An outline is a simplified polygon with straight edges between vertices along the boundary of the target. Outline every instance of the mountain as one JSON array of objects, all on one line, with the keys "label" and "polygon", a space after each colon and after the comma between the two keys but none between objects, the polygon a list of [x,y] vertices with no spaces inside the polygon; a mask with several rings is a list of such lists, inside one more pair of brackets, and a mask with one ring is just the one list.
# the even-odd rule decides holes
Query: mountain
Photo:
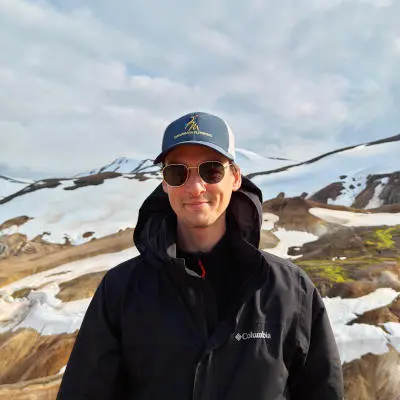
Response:
[{"label": "mountain", "polygon": [[[81,173],[74,176],[74,177],[79,177],[98,174],[105,172],[114,172],[123,174],[142,173],[156,173],[160,170],[159,166],[153,164],[153,160],[147,159],[143,160],[133,159],[125,157],[121,157],[116,159],[112,162],[98,169],[92,170],[86,173]],[[279,168],[285,166],[292,164],[293,160],[282,158],[264,157],[246,149],[236,148],[236,161],[240,166],[243,174],[245,175],[252,172]]]},{"label": "mountain", "polygon": [[[69,179],[48,179],[32,182],[3,177],[4,194],[0,201],[0,229],[7,233],[18,232],[27,236],[28,240],[44,234],[47,241],[57,243],[69,242],[75,244],[84,243],[96,237],[101,237],[135,225],[139,206],[149,192],[155,188],[161,181],[160,169],[149,160],[140,161],[123,157],[115,160],[111,163],[87,173],[83,173]],[[374,142],[337,150],[305,162],[290,164],[290,160],[276,158],[266,158],[245,149],[237,149],[237,160],[244,170],[251,171],[248,175],[262,190],[265,201],[276,198],[282,192],[286,198],[300,196],[324,204],[379,210],[380,206],[400,204],[399,164],[398,157],[400,153],[400,135],[383,141]],[[24,222],[16,225],[9,222],[15,220]]]},{"label": "mountain", "polygon": [[[286,197],[300,196],[305,194],[308,198],[330,204],[350,206],[357,205],[370,208],[387,204],[391,204],[398,199],[398,177],[395,173],[400,172],[400,134],[386,139],[332,151],[310,160],[275,169],[247,174],[262,190],[265,199],[270,199],[283,192]],[[383,194],[387,185],[391,185],[392,189]],[[362,202],[359,196],[365,197]],[[374,204],[368,203],[374,199]],[[367,189],[368,195],[364,194]]]},{"label": "mountain", "polygon": [[259,171],[271,170],[287,166],[293,164],[293,160],[285,159],[287,158],[271,157],[265,157],[258,155],[258,154],[248,150],[240,148],[236,148],[236,161],[240,167],[243,175],[245,175]]},{"label": "mountain", "polygon": [[[29,241],[40,235],[44,235],[46,241],[54,243],[66,243],[79,244],[117,232],[121,229],[135,226],[139,207],[150,192],[160,183],[160,179],[154,178],[138,179],[134,175],[104,172],[98,174],[72,180],[55,179],[37,182],[28,186],[22,190],[0,201],[0,230],[3,234],[18,233],[26,235]],[[21,225],[11,225],[6,222],[21,216],[26,217]],[[88,236],[89,231],[93,234]]]},{"label": "mountain", "polygon": [[81,173],[74,176],[74,178],[86,176],[90,175],[94,175],[106,172],[113,172],[123,174],[151,173],[155,173],[159,172],[159,167],[154,165],[152,160],[148,159],[142,160],[132,159],[125,157],[121,157],[116,159],[112,162],[98,169],[94,169],[87,173]]}]

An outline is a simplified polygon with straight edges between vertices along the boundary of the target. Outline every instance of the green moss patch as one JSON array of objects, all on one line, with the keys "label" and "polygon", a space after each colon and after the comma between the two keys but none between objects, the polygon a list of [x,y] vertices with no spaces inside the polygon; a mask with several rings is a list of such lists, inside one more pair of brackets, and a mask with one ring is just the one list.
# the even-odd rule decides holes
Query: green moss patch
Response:
[{"label": "green moss patch", "polygon": [[400,235],[400,226],[396,226],[394,227],[390,227],[381,229],[377,229],[372,236],[372,238],[368,238],[365,243],[366,245],[378,250],[392,249],[395,248],[396,243],[393,238],[394,235]]},{"label": "green moss patch", "polygon": [[334,283],[354,281],[349,274],[349,270],[345,266],[340,263],[336,263],[332,261],[318,260],[309,260],[302,262],[296,263],[301,267],[307,272],[311,279],[319,278],[320,279],[322,278],[330,283]]},{"label": "green moss patch", "polygon": [[400,264],[400,257],[382,257],[367,255],[363,256],[344,259],[326,260],[314,259],[302,260],[300,259],[293,261],[304,270],[319,290],[323,296],[329,295],[332,289],[343,283],[349,283],[358,281],[362,275],[362,280],[368,279],[370,271],[378,271],[374,268],[385,270],[385,264],[392,265]]}]

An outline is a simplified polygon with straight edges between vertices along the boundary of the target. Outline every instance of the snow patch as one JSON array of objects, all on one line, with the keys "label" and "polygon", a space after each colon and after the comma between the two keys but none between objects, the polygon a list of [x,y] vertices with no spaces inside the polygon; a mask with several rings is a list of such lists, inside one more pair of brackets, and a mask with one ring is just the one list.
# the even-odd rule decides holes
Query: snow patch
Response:
[{"label": "snow patch", "polygon": [[369,353],[377,355],[383,354],[389,351],[388,344],[388,338],[384,331],[380,328],[375,326],[364,324],[356,324],[350,326],[346,325],[338,327],[333,327],[334,333],[342,363],[347,363],[360,358],[364,355]]},{"label": "snow patch", "polygon": [[388,322],[383,324],[385,329],[389,332],[390,336],[389,338],[391,346],[392,345],[399,353],[400,351],[400,324],[398,323],[392,322]]},{"label": "snow patch", "polygon": [[369,209],[378,208],[382,206],[384,201],[379,198],[382,193],[389,180],[388,178],[383,178],[377,186],[374,191],[374,194],[367,205],[366,205],[365,209]]},{"label": "snow patch", "polygon": [[331,223],[349,227],[364,226],[394,226],[400,224],[400,213],[371,213],[367,214],[363,213],[355,213],[347,211],[333,210],[315,207],[308,210],[311,214],[328,222]]},{"label": "snow patch", "polygon": [[314,241],[318,239],[318,236],[312,234],[307,232],[295,231],[289,231],[281,228],[273,232],[280,240],[280,241],[276,247],[272,248],[265,249],[266,252],[270,253],[283,258],[288,258],[292,259],[297,258],[302,256],[292,256],[288,255],[288,251],[290,247],[301,246],[306,243]]},{"label": "snow patch", "polygon": [[263,221],[261,229],[264,230],[270,230],[274,229],[275,225],[279,220],[279,216],[276,215],[272,213],[263,213]]},{"label": "snow patch", "polygon": [[385,288],[381,288],[372,293],[362,297],[353,299],[343,299],[339,297],[323,299],[330,319],[339,351],[342,363],[349,362],[359,358],[368,353],[377,354],[385,354],[389,349],[387,344],[399,343],[400,337],[400,324],[390,323],[395,325],[389,325],[391,330],[389,335],[380,327],[364,324],[360,324],[346,325],[350,322],[366,312],[382,307],[390,305],[400,294],[393,289]]},{"label": "snow patch", "polygon": [[359,175],[351,176],[346,176],[346,178],[340,180],[343,186],[341,193],[335,200],[329,198],[327,203],[330,205],[341,205],[349,207],[352,205],[356,197],[360,192],[364,190],[366,186],[367,178],[363,173]]}]

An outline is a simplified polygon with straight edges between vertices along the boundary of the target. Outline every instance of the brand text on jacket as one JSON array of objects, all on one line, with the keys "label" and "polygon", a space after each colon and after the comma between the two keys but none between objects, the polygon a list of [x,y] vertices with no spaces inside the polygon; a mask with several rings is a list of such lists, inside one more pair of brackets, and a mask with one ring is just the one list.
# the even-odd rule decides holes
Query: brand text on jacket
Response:
[{"label": "brand text on jacket", "polygon": [[250,332],[239,334],[241,333],[236,334],[235,337],[236,340],[239,341],[243,339],[244,340],[255,338],[270,339],[271,339],[271,334],[264,331],[260,331],[262,332]]}]

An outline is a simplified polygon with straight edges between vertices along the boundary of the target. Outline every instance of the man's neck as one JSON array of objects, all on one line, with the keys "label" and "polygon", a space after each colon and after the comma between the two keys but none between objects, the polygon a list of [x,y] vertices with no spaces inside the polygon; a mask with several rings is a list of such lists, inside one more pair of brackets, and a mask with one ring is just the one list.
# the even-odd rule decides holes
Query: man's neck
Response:
[{"label": "man's neck", "polygon": [[200,252],[210,252],[213,248],[221,239],[224,235],[226,231],[226,217],[224,213],[212,226],[197,228],[193,228],[183,224],[178,219],[177,228],[177,234],[178,246],[182,251],[191,253]]}]

